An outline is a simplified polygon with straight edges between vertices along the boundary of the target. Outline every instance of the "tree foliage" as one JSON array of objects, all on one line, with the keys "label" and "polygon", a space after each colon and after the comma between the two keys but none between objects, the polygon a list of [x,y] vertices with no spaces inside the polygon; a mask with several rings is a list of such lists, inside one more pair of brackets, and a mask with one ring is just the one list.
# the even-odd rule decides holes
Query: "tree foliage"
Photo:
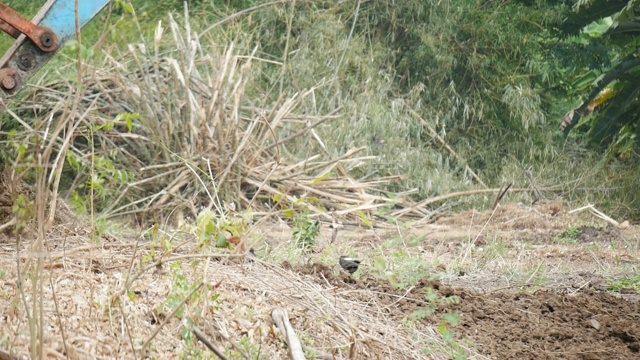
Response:
[{"label": "tree foliage", "polygon": [[[637,50],[640,43],[640,22],[636,15],[640,9],[640,2],[634,0],[599,1],[580,1],[574,6],[575,12],[566,22],[563,27],[564,33],[575,36],[570,41],[606,46],[608,58],[599,67],[593,66],[584,70],[575,83],[576,92],[588,92],[582,104],[566,115],[563,124],[566,136],[576,126],[584,128],[593,144],[610,145],[608,155],[629,155],[638,147],[640,114],[640,57]],[[576,34],[577,29],[582,30]]]},{"label": "tree foliage", "polygon": [[[498,165],[504,157],[512,157],[526,162],[543,160],[553,152],[554,141],[549,125],[549,114],[558,94],[553,92],[553,87],[564,75],[566,70],[561,64],[552,60],[554,48],[548,44],[553,35],[549,29],[560,22],[568,7],[561,2],[529,1],[490,2],[477,0],[431,1],[398,0],[373,2],[366,8],[368,21],[360,26],[363,31],[369,31],[371,38],[384,42],[392,51],[392,66],[398,88],[405,91],[423,86],[422,109],[442,130],[448,133],[448,141],[461,148],[471,150],[466,154],[473,167],[482,169],[486,176],[496,176],[500,170]],[[425,131],[421,141],[430,141],[430,135]]]}]

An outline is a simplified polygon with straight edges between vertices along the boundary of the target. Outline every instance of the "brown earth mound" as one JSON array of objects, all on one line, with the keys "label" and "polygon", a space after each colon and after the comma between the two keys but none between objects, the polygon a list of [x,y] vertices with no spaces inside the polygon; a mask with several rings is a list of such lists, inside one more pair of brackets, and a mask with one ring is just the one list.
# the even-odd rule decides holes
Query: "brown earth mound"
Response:
[{"label": "brown earth mound", "polygon": [[634,359],[640,357],[640,318],[638,304],[592,288],[587,288],[571,293],[561,293],[547,290],[530,293],[525,292],[515,293],[502,292],[484,293],[455,289],[436,282],[424,280],[411,289],[397,290],[377,279],[368,277],[356,281],[347,275],[333,276],[329,268],[317,264],[312,267],[295,269],[301,272],[315,275],[319,283],[327,280],[335,287],[369,290],[364,292],[353,291],[354,300],[367,302],[357,296],[377,296],[377,304],[386,304],[385,311],[398,320],[410,317],[413,312],[427,306],[425,288],[432,288],[442,297],[458,296],[460,304],[439,307],[438,313],[427,320],[431,324],[439,322],[439,315],[445,312],[452,312],[460,315],[462,322],[452,329],[457,339],[469,339],[480,353],[496,359]]}]

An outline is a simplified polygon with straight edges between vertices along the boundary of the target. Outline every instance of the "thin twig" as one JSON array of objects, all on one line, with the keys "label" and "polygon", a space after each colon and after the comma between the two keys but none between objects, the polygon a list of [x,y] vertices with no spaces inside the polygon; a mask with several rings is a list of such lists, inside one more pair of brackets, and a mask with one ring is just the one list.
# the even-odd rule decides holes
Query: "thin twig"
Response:
[{"label": "thin twig", "polygon": [[206,336],[199,328],[194,325],[192,328],[192,330],[196,336],[197,339],[199,340],[219,358],[219,359],[224,360],[228,360],[228,359],[220,350],[215,347],[212,342],[210,342]]},{"label": "thin twig", "polygon": [[150,343],[157,335],[168,322],[170,320],[171,320],[184,304],[203,286],[204,282],[200,282],[173,310],[163,321],[159,326],[157,326],[155,330],[151,335],[145,342],[140,349],[140,353],[143,354],[145,350],[149,345]]},{"label": "thin twig", "polygon": [[[316,127],[321,124],[329,120],[333,120],[335,118],[329,116],[320,119],[313,123],[307,126],[301,130],[281,140],[276,143],[271,145],[264,150],[269,151],[273,148],[279,146],[297,138],[303,135]],[[340,107],[332,112],[335,112],[341,109]]]},{"label": "thin twig", "polygon": [[499,204],[510,188],[513,184],[511,181],[504,189],[501,186],[500,190],[497,195],[494,204],[491,209],[492,211],[496,209]]}]

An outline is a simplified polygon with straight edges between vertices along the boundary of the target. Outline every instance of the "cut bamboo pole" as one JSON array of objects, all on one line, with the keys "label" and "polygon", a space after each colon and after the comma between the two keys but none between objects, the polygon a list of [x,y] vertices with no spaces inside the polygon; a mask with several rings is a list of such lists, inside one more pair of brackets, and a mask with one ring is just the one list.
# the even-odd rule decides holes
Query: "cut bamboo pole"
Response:
[{"label": "cut bamboo pole", "polygon": [[292,360],[306,360],[302,346],[300,341],[296,334],[294,329],[289,320],[286,310],[277,308],[272,311],[272,318],[275,324],[285,337],[289,348],[289,353]]}]

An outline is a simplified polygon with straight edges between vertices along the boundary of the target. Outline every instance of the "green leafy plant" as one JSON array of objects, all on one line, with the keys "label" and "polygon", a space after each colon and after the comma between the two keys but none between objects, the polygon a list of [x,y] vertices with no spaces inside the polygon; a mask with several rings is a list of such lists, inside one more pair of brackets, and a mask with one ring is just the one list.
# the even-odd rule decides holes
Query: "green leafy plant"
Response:
[{"label": "green leafy plant", "polygon": [[[163,312],[165,307],[170,311],[174,310],[184,301],[185,297],[191,293],[198,285],[191,284],[187,278],[182,273],[182,263],[178,261],[171,264],[170,267],[170,274],[172,287],[170,293],[160,307],[156,309],[157,315]],[[186,307],[182,307],[175,313],[176,317],[181,318],[185,315]],[[199,294],[195,294],[189,303],[197,303],[199,299]]]},{"label": "green leafy plant", "polygon": [[[461,300],[458,296],[440,296],[435,289],[429,287],[422,290],[426,292],[424,299],[427,305],[415,311],[410,315],[410,319],[414,322],[429,319],[440,309],[459,304]],[[459,325],[461,321],[461,317],[457,314],[449,312],[442,313],[442,319],[438,328],[438,332],[447,346],[446,351],[453,359],[467,359],[468,355],[467,351],[457,342],[450,328]]]},{"label": "green leafy plant", "polygon": [[192,337],[191,330],[195,320],[203,314],[204,306],[216,306],[215,304],[221,301],[219,294],[215,294],[208,300],[202,295],[208,292],[198,290],[202,287],[201,281],[191,283],[183,273],[181,261],[171,263],[169,268],[171,283],[171,290],[165,301],[158,305],[155,310],[157,315],[169,316],[168,313],[182,320],[183,325],[182,338],[188,343],[192,343]]},{"label": "green leafy plant", "polygon": [[[410,316],[411,320],[416,321],[426,319],[430,317],[442,306],[456,305],[460,303],[460,298],[456,296],[450,296],[446,297],[440,296],[436,290],[430,287],[423,289],[426,293],[424,299],[427,304],[428,305],[420,309],[414,311]],[[445,316],[445,320],[451,316],[451,315]]]},{"label": "green leafy plant", "polygon": [[149,263],[154,261],[158,258],[163,258],[168,256],[172,254],[174,249],[172,242],[173,236],[168,236],[166,232],[162,231],[157,223],[153,225],[150,231],[144,233],[143,236],[150,238],[149,250],[147,254],[143,256],[142,263]]},{"label": "green leafy plant", "polygon": [[431,264],[425,261],[419,256],[414,256],[404,250],[396,250],[387,261],[386,257],[378,256],[374,259],[373,266],[373,272],[379,277],[384,279],[389,282],[392,286],[400,289],[417,284],[420,280],[425,279],[434,280],[439,277],[433,273]]},{"label": "green leafy plant", "polygon": [[238,348],[229,351],[230,359],[255,359],[257,360],[266,359],[265,355],[261,353],[261,348],[260,344],[256,344],[251,337],[245,335],[240,338],[238,342]]},{"label": "green leafy plant", "polygon": [[432,288],[427,288],[423,290],[426,291],[425,300],[427,302],[426,306],[420,309],[414,311],[410,316],[412,320],[416,321],[428,318],[434,314],[437,309],[441,299],[436,291]]},{"label": "green leafy plant", "polygon": [[222,216],[210,210],[203,210],[198,216],[196,220],[196,233],[198,237],[200,247],[208,246],[212,244],[216,247],[221,248],[230,248],[232,244],[228,242],[231,237],[242,239],[248,231],[251,215],[251,211],[247,210],[243,217],[226,215]]},{"label": "green leafy plant", "polygon": [[17,234],[18,233],[23,230],[27,223],[32,220],[35,214],[34,202],[30,199],[24,194],[18,194],[18,195],[12,207],[12,212],[16,217],[17,221],[14,230]]},{"label": "green leafy plant", "polygon": [[605,229],[607,225],[599,224],[583,224],[581,225],[574,225],[569,227],[563,232],[555,236],[554,238],[557,242],[575,244],[579,242],[582,234],[586,232],[589,233],[593,231],[599,232]]},{"label": "green leafy plant", "polygon": [[320,234],[320,223],[312,217],[310,208],[319,204],[318,198],[298,198],[292,201],[286,195],[281,188],[282,193],[274,196],[273,200],[280,208],[284,217],[293,223],[293,239],[296,247],[303,250],[307,250],[314,246]]},{"label": "green leafy plant", "polygon": [[640,8],[635,0],[617,1],[596,0],[580,2],[575,8],[563,25],[565,35],[575,35],[587,46],[603,48],[603,55],[599,64],[594,64],[586,68],[578,68],[576,72],[580,81],[574,82],[574,89],[577,94],[587,94],[581,104],[566,115],[564,121],[564,132],[567,136],[574,126],[586,128],[589,140],[594,144],[608,146],[608,159],[614,156],[629,157],[637,153],[639,139],[638,135],[640,118],[638,111],[640,88],[640,60],[636,51],[640,30],[640,23],[635,15]]},{"label": "green leafy plant", "polygon": [[452,313],[444,313],[443,316],[443,320],[440,324],[438,328],[438,332],[442,337],[443,340],[448,347],[448,352],[452,359],[457,360],[464,360],[468,359],[468,353],[455,338],[449,327],[455,327],[462,321],[459,315]]},{"label": "green leafy plant", "polygon": [[300,213],[295,216],[294,220],[293,235],[296,246],[304,250],[308,250],[314,246],[320,233],[320,226],[318,221],[313,219],[308,213]]}]

